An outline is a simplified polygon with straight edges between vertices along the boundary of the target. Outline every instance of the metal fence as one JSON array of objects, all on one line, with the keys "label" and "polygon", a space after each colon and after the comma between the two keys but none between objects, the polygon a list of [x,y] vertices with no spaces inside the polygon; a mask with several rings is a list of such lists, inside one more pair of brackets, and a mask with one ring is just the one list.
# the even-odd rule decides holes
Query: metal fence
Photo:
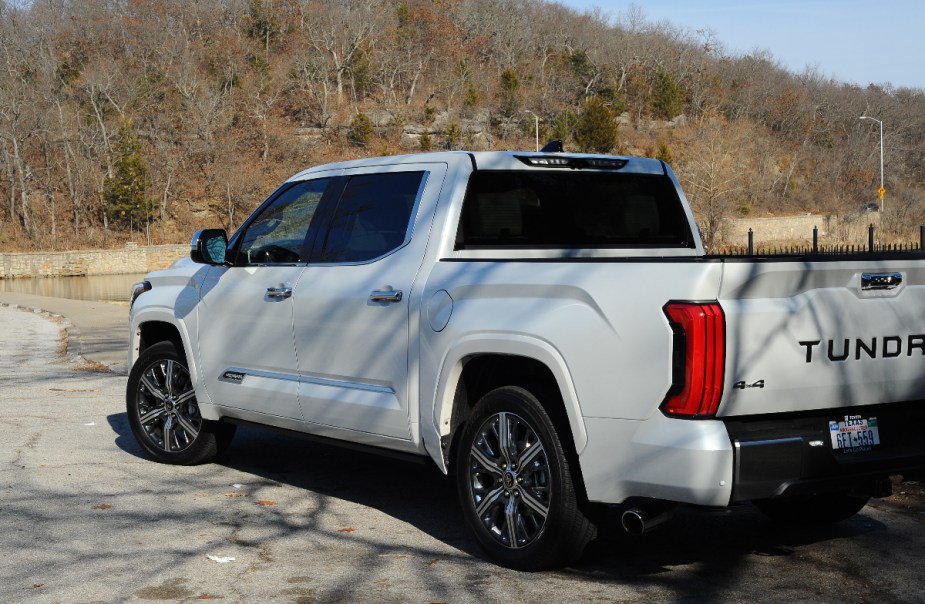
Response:
[{"label": "metal fence", "polygon": [[921,252],[925,251],[925,225],[919,225],[919,240],[915,242],[901,242],[877,243],[875,235],[875,227],[871,223],[868,228],[868,240],[866,245],[860,244],[826,244],[820,245],[818,227],[813,228],[812,245],[786,244],[761,244],[755,245],[753,229],[749,229],[747,245],[722,245],[713,254],[720,256],[752,256],[756,255],[767,256],[843,255],[865,253],[888,253]]}]

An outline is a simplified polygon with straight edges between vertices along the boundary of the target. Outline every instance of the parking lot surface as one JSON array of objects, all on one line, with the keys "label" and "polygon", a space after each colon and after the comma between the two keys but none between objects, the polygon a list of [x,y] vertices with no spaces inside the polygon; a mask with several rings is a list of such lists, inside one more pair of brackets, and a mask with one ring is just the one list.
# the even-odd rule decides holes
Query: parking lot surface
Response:
[{"label": "parking lot surface", "polygon": [[925,602],[925,573],[920,572],[925,546],[925,520],[916,483],[900,484],[897,496],[868,505],[858,516],[839,525],[808,530],[780,529],[748,506],[726,511],[682,510],[660,531],[634,540],[608,527],[576,566],[557,571],[529,574],[500,569],[485,560],[463,526],[452,484],[432,467],[337,449],[274,433],[242,430],[221,462],[192,468],[168,466],[146,460],[130,434],[124,409],[125,377],[79,357],[63,355],[67,322],[20,309],[0,307],[0,602],[377,602],[731,602],[736,601]]}]

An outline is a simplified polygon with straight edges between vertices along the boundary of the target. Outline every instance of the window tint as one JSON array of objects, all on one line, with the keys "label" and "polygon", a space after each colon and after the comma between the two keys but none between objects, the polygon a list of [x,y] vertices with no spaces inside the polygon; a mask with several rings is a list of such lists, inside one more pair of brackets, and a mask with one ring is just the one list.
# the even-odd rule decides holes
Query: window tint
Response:
[{"label": "window tint", "polygon": [[401,246],[406,239],[413,210],[424,180],[425,172],[394,172],[392,173],[355,175],[349,179],[334,212],[320,260],[324,262],[361,262],[378,258]]},{"label": "window tint", "polygon": [[326,178],[295,183],[279,194],[248,226],[241,239],[236,258],[237,265],[307,262],[305,241],[320,200],[331,180]]},{"label": "window tint", "polygon": [[694,247],[689,224],[672,182],[664,176],[580,171],[477,171],[470,178],[457,238],[457,248],[489,248],[656,247]]}]

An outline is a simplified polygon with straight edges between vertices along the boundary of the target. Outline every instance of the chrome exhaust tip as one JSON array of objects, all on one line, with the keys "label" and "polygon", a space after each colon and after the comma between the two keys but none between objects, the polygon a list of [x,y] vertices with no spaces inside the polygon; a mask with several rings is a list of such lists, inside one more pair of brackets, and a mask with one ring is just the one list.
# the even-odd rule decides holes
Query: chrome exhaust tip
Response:
[{"label": "chrome exhaust tip", "polygon": [[628,534],[634,536],[640,536],[669,520],[673,517],[676,505],[668,502],[663,503],[659,502],[648,506],[640,507],[632,507],[625,510],[621,516],[621,524],[624,531]]}]

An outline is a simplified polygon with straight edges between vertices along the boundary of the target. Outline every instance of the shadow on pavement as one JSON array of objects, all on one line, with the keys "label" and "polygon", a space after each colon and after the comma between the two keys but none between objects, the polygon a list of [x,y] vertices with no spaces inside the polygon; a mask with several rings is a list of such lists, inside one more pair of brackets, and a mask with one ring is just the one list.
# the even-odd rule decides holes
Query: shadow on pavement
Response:
[{"label": "shadow on pavement", "polygon": [[309,441],[298,437],[246,427],[239,427],[232,445],[219,461],[221,465],[325,496],[337,498],[375,509],[408,523],[444,543],[481,558],[481,552],[470,538],[459,510],[453,483],[431,464],[420,464]]},{"label": "shadow on pavement", "polygon": [[127,417],[127,413],[123,412],[107,416],[107,420],[116,437],[115,442],[116,446],[123,451],[141,459],[150,460],[136,440],[133,435]]},{"label": "shadow on pavement", "polygon": [[[707,600],[730,587],[727,582],[739,582],[748,557],[799,557],[800,548],[809,544],[852,537],[887,530],[884,525],[861,512],[858,516],[834,526],[788,530],[770,522],[750,505],[716,510],[681,508],[670,522],[642,537],[627,536],[619,527],[619,508],[612,505],[598,536],[577,564],[559,573],[606,582],[624,583],[642,581],[648,584],[666,583],[665,587],[693,598]],[[432,537],[473,557],[486,559],[464,525],[452,481],[430,464],[418,464],[312,442],[294,436],[240,426],[231,447],[217,463],[229,468],[320,495],[348,501],[380,511],[409,524]],[[147,459],[131,434],[125,413],[108,416],[119,448],[135,457]],[[680,576],[674,567],[695,567]]]}]

